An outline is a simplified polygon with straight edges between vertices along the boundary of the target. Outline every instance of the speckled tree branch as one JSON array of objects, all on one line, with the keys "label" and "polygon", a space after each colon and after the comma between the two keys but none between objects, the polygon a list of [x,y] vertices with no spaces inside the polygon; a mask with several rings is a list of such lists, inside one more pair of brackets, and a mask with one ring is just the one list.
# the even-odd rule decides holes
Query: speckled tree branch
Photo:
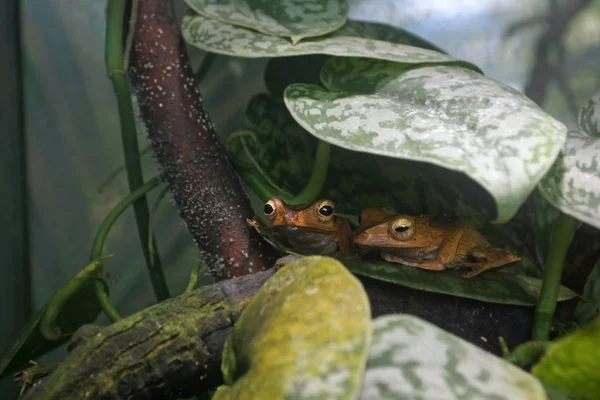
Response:
[{"label": "speckled tree branch", "polygon": [[24,399],[64,400],[78,399],[173,399],[190,396],[219,384],[221,379],[220,366],[223,345],[234,323],[249,300],[272,274],[271,270],[239,278],[224,281],[214,285],[195,290],[165,301],[106,327],[84,326],[74,335],[70,353],[50,374],[26,393]]},{"label": "speckled tree branch", "polygon": [[260,238],[258,234],[244,222],[253,213],[238,179],[206,111],[201,94],[194,84],[194,79],[189,60],[175,17],[172,0],[146,0],[140,2],[129,74],[138,97],[143,118],[147,126],[150,139],[182,217],[209,265],[213,266],[212,274],[218,279],[245,275],[272,265],[274,250]]}]

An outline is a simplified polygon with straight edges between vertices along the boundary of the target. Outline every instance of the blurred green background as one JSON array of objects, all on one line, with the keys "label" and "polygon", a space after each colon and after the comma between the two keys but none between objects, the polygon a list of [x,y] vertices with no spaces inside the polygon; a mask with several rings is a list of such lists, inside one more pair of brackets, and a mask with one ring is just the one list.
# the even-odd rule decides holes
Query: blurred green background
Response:
[{"label": "blurred green background", "polygon": [[[0,290],[3,305],[0,335],[0,350],[6,349],[17,336],[29,313],[42,307],[55,291],[87,263],[92,241],[98,227],[108,212],[128,192],[125,175],[121,174],[100,192],[99,187],[112,171],[123,164],[117,109],[112,86],[106,75],[104,61],[105,0],[6,0],[0,3],[0,181],[2,207],[0,239]],[[514,0],[351,0],[350,18],[387,23],[404,28],[436,44],[457,58],[476,63],[489,76],[523,91],[552,115],[570,127],[574,126],[575,112],[600,86],[600,1]],[[124,316],[152,304],[155,300],[142,255],[132,213],[128,211],[113,229],[105,248],[105,253],[116,253],[106,264],[113,303]],[[206,99],[209,112],[220,134],[225,135],[236,128],[246,103],[252,95],[263,90],[262,70],[266,61],[218,57],[200,88]],[[163,201],[152,221],[170,290],[173,296],[183,291],[198,254],[171,201]],[[145,177],[150,178],[157,173],[155,160],[149,155],[143,158]],[[17,392],[8,379],[0,384],[1,398],[13,398]],[[42,362],[62,358],[65,350],[61,348],[46,356]],[[204,54],[191,48],[194,67],[199,64]],[[151,208],[160,191],[156,189],[149,198]],[[179,15],[186,9],[183,1],[177,1]],[[148,143],[140,132],[140,145],[143,149]],[[200,283],[211,280],[206,275]],[[107,323],[104,316],[97,323]]]}]

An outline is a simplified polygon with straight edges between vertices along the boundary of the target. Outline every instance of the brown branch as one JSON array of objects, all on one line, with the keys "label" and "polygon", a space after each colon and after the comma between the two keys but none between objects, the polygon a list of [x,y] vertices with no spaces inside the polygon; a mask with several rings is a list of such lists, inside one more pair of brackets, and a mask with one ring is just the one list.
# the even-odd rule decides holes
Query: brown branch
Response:
[{"label": "brown branch", "polygon": [[525,94],[539,105],[542,106],[545,98],[548,84],[555,77],[556,69],[551,63],[550,52],[555,45],[559,44],[566,29],[574,16],[586,6],[589,4],[590,0],[577,0],[561,1],[553,0],[551,5],[551,9],[546,20],[547,28],[538,43],[536,50],[536,61],[530,75],[530,80],[525,89]]},{"label": "brown branch", "polygon": [[272,274],[271,270],[239,278],[225,281],[165,301],[106,327],[85,326],[74,335],[70,352],[64,360],[53,368],[51,373],[26,392],[24,399],[64,400],[97,399],[172,399],[189,396],[217,385],[221,382],[220,362],[223,345],[233,325],[247,302]]},{"label": "brown branch", "polygon": [[187,53],[175,17],[172,0],[145,0],[139,2],[138,16],[133,49],[132,61],[129,74],[140,103],[142,115],[147,126],[149,137],[182,217],[206,260],[207,265],[215,266],[211,272],[218,279],[244,275],[263,269],[273,264],[274,250],[260,238],[258,234],[247,226],[245,218],[252,216],[252,211],[238,179],[207,113],[200,93],[194,84],[194,78]]}]

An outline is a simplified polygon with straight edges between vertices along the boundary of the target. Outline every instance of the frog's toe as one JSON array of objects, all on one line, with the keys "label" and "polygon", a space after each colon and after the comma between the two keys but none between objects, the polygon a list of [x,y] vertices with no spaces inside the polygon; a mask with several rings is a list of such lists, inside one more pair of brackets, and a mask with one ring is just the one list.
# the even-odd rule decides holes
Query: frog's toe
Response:
[{"label": "frog's toe", "polygon": [[301,258],[301,256],[292,254],[290,254],[276,260],[274,266],[275,270],[277,271],[286,265],[300,258]]},{"label": "frog's toe", "polygon": [[463,274],[462,277],[465,278],[471,278],[478,275],[487,269],[488,268],[472,268],[471,271],[469,271]]}]

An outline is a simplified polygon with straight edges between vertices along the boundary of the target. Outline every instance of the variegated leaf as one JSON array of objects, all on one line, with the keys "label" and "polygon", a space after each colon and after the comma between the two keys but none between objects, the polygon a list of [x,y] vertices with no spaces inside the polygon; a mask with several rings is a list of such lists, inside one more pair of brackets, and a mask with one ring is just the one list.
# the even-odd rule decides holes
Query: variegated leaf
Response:
[{"label": "variegated leaf", "polygon": [[[368,154],[359,154],[334,146],[331,150],[330,164],[321,196],[329,199],[336,203],[336,210],[344,214],[359,215],[363,208],[392,205],[408,213],[418,213],[427,211],[423,192],[426,188],[417,166],[402,160],[384,159]],[[250,137],[239,138],[246,146],[230,147],[230,150],[237,150],[235,157],[250,160],[266,181],[271,182],[273,186],[292,193],[297,193],[303,188],[312,172],[317,139],[301,128],[291,116],[285,105],[264,94],[258,94],[250,100],[242,122],[243,128],[254,131],[254,139]]]},{"label": "variegated leaf", "polygon": [[431,63],[453,64],[460,65],[479,71],[477,67],[469,63],[457,60],[445,54],[436,51],[385,41],[355,36],[366,31],[358,28],[355,22],[350,21],[341,28],[328,35],[293,44],[287,39],[263,34],[252,30],[227,24],[199,15],[188,14],[184,18],[182,24],[182,34],[186,42],[203,50],[226,55],[241,57],[276,57],[315,54],[325,54],[346,57],[364,57],[388,60],[408,64]]},{"label": "variegated leaf", "polygon": [[539,190],[548,201],[562,212],[600,229],[600,137],[593,137],[577,131],[570,131],[560,155],[553,167],[539,185]]},{"label": "variegated leaf", "polygon": [[348,9],[347,0],[282,0],[276,1],[254,0],[186,0],[187,4],[202,16],[224,23],[252,29],[267,35],[282,37],[288,37],[295,43],[304,38],[324,35],[341,27],[346,21]]},{"label": "variegated leaf", "polygon": [[[413,267],[388,262],[381,260],[368,260],[343,260],[345,266],[355,274],[393,283],[415,289],[451,295],[494,303],[530,306],[535,305],[539,297],[541,286],[541,280],[537,278],[503,272],[499,270],[490,270],[472,278],[466,279],[462,277],[463,271],[454,270],[438,271],[429,271]],[[561,285],[558,298],[560,302],[576,297],[576,293]]]},{"label": "variegated leaf", "polygon": [[600,136],[600,91],[590,99],[588,101],[580,110],[578,117],[578,123],[579,129],[591,136],[597,137]]},{"label": "variegated leaf", "polygon": [[551,385],[567,392],[580,399],[587,400],[597,400],[600,394],[600,345],[600,318],[596,318],[592,322],[561,338],[552,345],[542,359],[531,369],[534,375]]},{"label": "variegated leaf", "polygon": [[536,378],[515,366],[417,317],[406,315],[389,315],[376,318],[373,323],[373,338],[360,398],[366,400],[395,400],[422,399],[451,400],[467,399],[472,400],[546,400],[547,397],[541,384]]},{"label": "variegated leaf", "polygon": [[[317,55],[310,55],[287,57],[275,57],[270,59],[265,68],[264,77],[265,83],[271,96],[276,99],[282,99],[285,88],[292,83],[307,83],[320,84],[320,70],[329,57],[325,55],[319,54]],[[440,48],[425,40],[405,30],[388,25],[364,21],[349,21],[344,28],[346,35],[374,39],[408,45],[443,52]]]},{"label": "variegated leaf", "polygon": [[327,257],[312,256],[299,259],[285,266],[266,282],[246,307],[225,344],[222,366],[225,385],[219,389],[213,399],[281,399],[285,398],[304,399],[352,399],[358,396],[371,340],[371,327],[369,302],[361,283],[338,261]]},{"label": "variegated leaf", "polygon": [[321,71],[321,79],[327,90],[315,85],[298,84],[289,86],[285,93],[285,102],[292,115],[302,127],[322,140],[350,150],[425,162],[464,173],[484,188],[492,197],[495,203],[496,222],[505,222],[515,215],[520,206],[553,164],[565,139],[566,128],[518,91],[470,70],[454,66],[428,66],[410,69],[407,64],[356,58],[331,58]]}]

